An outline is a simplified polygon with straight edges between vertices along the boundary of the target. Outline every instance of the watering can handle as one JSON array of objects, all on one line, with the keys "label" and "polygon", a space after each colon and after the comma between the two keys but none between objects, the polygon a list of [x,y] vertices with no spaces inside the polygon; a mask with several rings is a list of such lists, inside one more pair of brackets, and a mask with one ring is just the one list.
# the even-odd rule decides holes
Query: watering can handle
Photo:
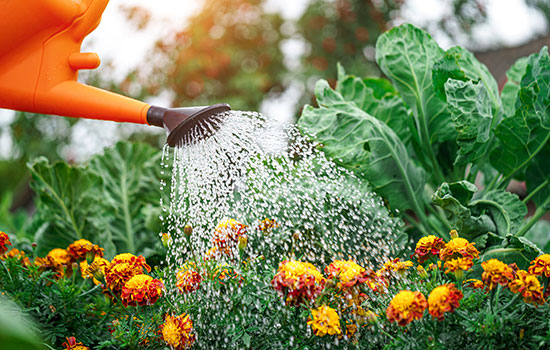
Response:
[{"label": "watering can handle", "polygon": [[77,82],[79,69],[96,69],[101,61],[96,53],[80,53],[82,40],[97,27],[109,0],[1,0],[0,5],[0,13],[11,13],[0,25],[0,107],[24,111],[74,117],[78,117],[147,124],[147,112],[150,106],[145,103],[117,94],[83,84]]}]

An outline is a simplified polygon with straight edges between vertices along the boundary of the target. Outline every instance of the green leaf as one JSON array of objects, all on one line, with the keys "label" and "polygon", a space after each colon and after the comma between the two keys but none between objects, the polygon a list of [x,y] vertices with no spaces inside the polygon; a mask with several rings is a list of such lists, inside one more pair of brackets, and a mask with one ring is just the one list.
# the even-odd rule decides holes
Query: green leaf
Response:
[{"label": "green leaf", "polygon": [[443,183],[432,196],[432,202],[442,208],[452,228],[457,230],[460,235],[471,240],[480,235],[489,232],[495,232],[496,228],[490,217],[484,214],[478,215],[473,214],[468,204],[477,189],[474,184],[467,181],[460,181],[453,183]]},{"label": "green leaf", "polygon": [[160,152],[148,145],[140,143],[119,142],[112,148],[106,150],[103,155],[98,155],[92,158],[89,165],[90,169],[103,179],[101,191],[102,197],[102,204],[108,213],[109,225],[109,230],[118,252],[138,253],[158,241],[158,232],[153,232],[147,229],[146,225],[147,215],[147,204],[159,202],[160,197],[158,168],[160,163]]},{"label": "green leaf", "polygon": [[547,129],[550,125],[550,60],[546,46],[537,54],[529,55],[526,71],[523,77],[516,104],[516,110],[514,114],[502,120],[496,129],[495,134],[499,140],[499,144],[491,154],[491,162],[495,168],[505,174],[507,179],[515,175],[522,175],[521,173],[542,148],[550,138],[550,134]]},{"label": "green leaf", "polygon": [[515,110],[515,106],[517,98],[518,93],[520,89],[520,83],[525,72],[527,67],[528,57],[522,57],[515,62],[508,70],[506,73],[507,81],[504,86],[501,92],[501,98],[503,107],[503,111],[506,116],[510,116],[514,114]]},{"label": "green leaf", "polygon": [[493,190],[486,193],[482,198],[469,203],[469,207],[476,207],[476,209],[480,211],[483,209],[487,210],[496,227],[496,233],[503,237],[509,234],[515,234],[524,221],[524,218],[527,213],[527,208],[517,195],[503,190]]},{"label": "green leaf", "polygon": [[432,83],[432,66],[443,57],[444,52],[428,33],[410,24],[405,24],[394,28],[379,37],[376,44],[376,60],[381,69],[389,78],[404,100],[411,109],[418,120],[423,133],[429,143],[441,142],[454,139],[456,135],[451,119],[444,102],[436,93]]},{"label": "green leaf", "polygon": [[408,209],[423,210],[421,204],[425,180],[425,176],[422,170],[414,165],[410,158],[404,145],[394,132],[386,125],[357,107],[355,103],[346,102],[341,94],[331,89],[326,81],[322,80],[317,83],[315,91],[319,107],[306,106],[298,123],[300,128],[321,143],[326,154],[340,164],[359,173],[372,185],[374,190],[388,200],[391,207],[395,209],[404,210]]},{"label": "green leaf", "polygon": [[100,205],[101,197],[95,186],[102,184],[102,178],[90,173],[79,167],[71,167],[65,163],[59,162],[51,165],[46,158],[41,157],[28,164],[32,177],[31,187],[37,195],[37,211],[33,220],[48,224],[39,236],[34,237],[38,244],[38,254],[41,255],[54,248],[63,248],[78,239],[85,238],[95,243],[102,241],[101,231],[105,228],[91,218],[102,214]]},{"label": "green leaf", "polygon": [[477,60],[471,52],[459,46],[455,46],[447,50],[442,58],[434,64],[433,71],[433,78],[434,86],[440,97],[444,100],[447,98],[446,93],[445,83],[450,79],[476,83],[480,82],[485,87],[487,95],[493,115],[498,121],[501,108],[501,102],[499,96],[498,84],[485,65]]},{"label": "green leaf", "polygon": [[541,206],[550,195],[550,144],[547,143],[537,156],[534,159],[528,167],[525,176],[526,187],[529,194],[534,193],[531,198],[537,206]]},{"label": "green leaf", "polygon": [[493,248],[487,251],[481,256],[481,260],[484,261],[494,258],[498,259],[508,264],[512,263],[516,263],[520,269],[527,269],[527,268],[532,260],[543,253],[538,246],[524,237],[517,237],[513,235],[508,235],[502,245]]},{"label": "green leaf", "polygon": [[534,224],[531,228],[525,235],[524,237],[534,243],[539,247],[546,253],[550,253],[550,222],[544,220],[540,220]]},{"label": "green leaf", "polygon": [[462,165],[475,161],[485,156],[490,145],[491,131],[491,125],[493,117],[491,110],[491,102],[487,90],[481,81],[474,83],[470,81],[465,82],[460,80],[450,79],[445,84],[445,89],[449,110],[457,131],[457,141],[459,148],[455,164]]},{"label": "green leaf", "polygon": [[336,89],[346,101],[354,102],[360,108],[367,113],[384,122],[405,142],[409,137],[410,132],[407,126],[407,119],[411,118],[409,111],[400,97],[389,81],[382,79],[362,79],[351,75],[347,75],[341,65],[338,65],[338,79]]}]

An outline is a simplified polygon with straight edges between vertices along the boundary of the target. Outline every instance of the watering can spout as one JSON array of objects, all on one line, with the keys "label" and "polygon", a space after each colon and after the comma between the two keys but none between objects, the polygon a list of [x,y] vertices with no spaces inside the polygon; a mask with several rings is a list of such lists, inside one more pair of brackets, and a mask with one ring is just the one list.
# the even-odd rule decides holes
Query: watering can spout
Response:
[{"label": "watering can spout", "polygon": [[109,0],[2,0],[0,4],[0,12],[8,14],[0,23],[0,107],[23,111],[72,117],[96,119],[154,125],[165,128],[168,133],[168,143],[173,146],[181,142],[187,132],[200,121],[212,117],[217,113],[230,109],[228,105],[216,105],[208,107],[197,107],[170,109],[152,106],[140,101],[77,82],[78,71],[82,69],[95,69],[101,64],[98,54],[80,52],[83,39],[98,26]]}]

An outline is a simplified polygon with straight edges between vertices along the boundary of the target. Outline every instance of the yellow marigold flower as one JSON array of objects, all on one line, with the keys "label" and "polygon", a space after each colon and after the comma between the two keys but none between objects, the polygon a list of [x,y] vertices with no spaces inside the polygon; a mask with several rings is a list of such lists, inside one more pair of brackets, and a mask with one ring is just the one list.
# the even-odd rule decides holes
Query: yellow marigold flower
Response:
[{"label": "yellow marigold flower", "polygon": [[219,259],[221,255],[216,246],[214,246],[208,250],[204,255],[204,260],[207,261],[211,260],[215,260]]},{"label": "yellow marigold flower", "polygon": [[21,265],[26,266],[30,266],[30,261],[28,257],[26,257],[25,251],[21,251],[16,248],[13,248],[3,255],[0,256],[0,260],[4,260],[8,258],[15,258],[21,262]]},{"label": "yellow marigold flower", "polygon": [[80,267],[82,278],[87,279],[92,278],[95,285],[99,285],[104,277],[105,271],[110,264],[110,262],[102,257],[96,256],[92,264],[88,264],[86,260],[80,261]]},{"label": "yellow marigold flower", "polygon": [[483,285],[483,281],[476,279],[468,279],[463,282],[466,288],[467,287],[475,289],[483,289],[484,283]]},{"label": "yellow marigold flower", "polygon": [[9,237],[5,232],[1,231],[0,232],[0,256],[4,254],[8,249],[7,246],[12,244],[9,239]]},{"label": "yellow marigold flower", "polygon": [[166,315],[164,323],[160,326],[163,339],[170,348],[174,350],[182,350],[191,348],[195,340],[195,336],[193,333],[193,324],[189,316],[190,315],[182,314],[175,317],[168,315]]},{"label": "yellow marigold flower", "polygon": [[311,310],[312,317],[308,318],[307,324],[311,326],[313,331],[316,336],[324,336],[328,334],[330,335],[341,334],[342,332],[340,325],[340,318],[335,309],[325,305],[323,305],[318,308]]},{"label": "yellow marigold flower", "polygon": [[449,260],[444,262],[444,268],[446,269],[445,273],[456,272],[460,270],[461,271],[466,271],[470,270],[473,266],[473,260],[468,258],[459,257],[459,258]]},{"label": "yellow marigold flower", "polygon": [[240,223],[233,219],[228,219],[220,222],[217,226],[214,233],[213,242],[216,247],[222,252],[230,256],[232,255],[232,249],[236,247],[238,242],[239,237],[246,235],[248,226]]},{"label": "yellow marigold flower", "polygon": [[345,288],[349,288],[367,281],[369,277],[373,272],[367,270],[351,260],[346,261],[338,260],[334,260],[330,265],[325,268],[325,274],[330,278],[338,278],[339,282],[338,281],[337,287],[341,289]]},{"label": "yellow marigold flower", "polygon": [[65,348],[64,350],[88,350],[90,349],[86,346],[84,346],[82,342],[77,342],[75,338],[76,337],[66,337],[67,341],[62,344]]},{"label": "yellow marigold flower", "polygon": [[284,261],[279,264],[279,268],[271,283],[276,290],[282,295],[287,297],[286,302],[290,305],[297,305],[302,303],[307,300],[313,301],[321,292],[324,287],[326,280],[313,264],[304,262],[292,260],[290,261]]},{"label": "yellow marigold flower", "polygon": [[431,315],[441,321],[444,319],[444,314],[448,312],[454,312],[455,309],[459,307],[459,303],[463,296],[462,292],[456,288],[454,284],[450,283],[439,286],[432,290],[428,298],[428,310]]},{"label": "yellow marigold flower", "polygon": [[38,266],[40,271],[52,271],[56,272],[56,278],[61,278],[66,275],[68,276],[72,275],[72,257],[65,249],[55,248],[50,251],[44,258],[37,257],[34,262]]},{"label": "yellow marigold flower", "polygon": [[521,293],[523,299],[526,303],[537,304],[543,304],[545,301],[543,296],[543,292],[542,287],[538,279],[535,275],[529,273],[523,270],[517,271],[515,279],[510,282],[509,285],[510,290],[514,293]]},{"label": "yellow marigold flower", "polygon": [[198,271],[196,266],[194,262],[189,262],[184,264],[181,269],[177,272],[176,277],[176,285],[181,293],[189,293],[199,289],[200,285],[202,281],[202,277]]},{"label": "yellow marigold flower", "polygon": [[421,264],[425,262],[430,256],[439,256],[440,250],[445,247],[445,243],[442,238],[437,237],[433,235],[423,237],[417,242],[415,251],[416,252],[412,255],[417,257],[417,261]]},{"label": "yellow marigold flower", "polygon": [[479,257],[479,251],[474,247],[475,243],[471,243],[467,240],[463,238],[458,237],[450,240],[440,252],[439,257],[441,260],[446,261],[454,259],[461,257],[465,258],[474,259]]},{"label": "yellow marigold flower", "polygon": [[266,218],[260,222],[258,226],[258,230],[266,232],[274,229],[279,227],[279,224],[273,219]]},{"label": "yellow marigold flower", "polygon": [[425,310],[428,305],[426,300],[423,294],[417,291],[414,292],[406,290],[402,290],[391,300],[386,312],[387,317],[390,322],[397,322],[398,325],[405,326],[415,319],[421,319]]},{"label": "yellow marigold flower", "polygon": [[412,261],[406,260],[408,261],[401,261],[400,258],[394,258],[396,259],[386,261],[383,266],[378,272],[382,275],[386,276],[392,272],[397,272],[400,274],[404,274],[408,269],[414,265]]},{"label": "yellow marigold flower", "polygon": [[72,257],[74,261],[84,259],[88,256],[91,257],[91,260],[95,257],[104,257],[104,249],[98,246],[93,244],[89,241],[85,239],[81,239],[74,242],[68,246],[67,251]]},{"label": "yellow marigold flower", "polygon": [[151,305],[155,303],[162,294],[162,291],[164,287],[163,283],[157,279],[153,279],[150,275],[141,274],[133,277],[124,285],[121,296],[122,302],[124,306]]},{"label": "yellow marigold flower", "polygon": [[60,265],[69,265],[72,261],[72,256],[64,249],[56,248],[54,249],[53,249],[48,253],[46,257],[50,257],[55,264]]},{"label": "yellow marigold flower", "polygon": [[550,277],[550,254],[543,254],[538,257],[531,262],[531,266],[529,267],[528,272],[534,275],[538,275],[548,277]]},{"label": "yellow marigold flower", "polygon": [[105,270],[105,281],[107,286],[113,293],[118,294],[121,292],[125,284],[134,276],[143,274],[144,268],[148,273],[152,269],[147,265],[144,256],[139,256],[137,257],[128,253],[120,254],[114,257],[110,265]]},{"label": "yellow marigold flower", "polygon": [[514,273],[511,267],[502,262],[497,259],[491,259],[486,261],[481,264],[484,271],[482,274],[482,279],[484,283],[486,290],[492,290],[498,284],[499,284],[505,287],[508,283],[514,279]]}]

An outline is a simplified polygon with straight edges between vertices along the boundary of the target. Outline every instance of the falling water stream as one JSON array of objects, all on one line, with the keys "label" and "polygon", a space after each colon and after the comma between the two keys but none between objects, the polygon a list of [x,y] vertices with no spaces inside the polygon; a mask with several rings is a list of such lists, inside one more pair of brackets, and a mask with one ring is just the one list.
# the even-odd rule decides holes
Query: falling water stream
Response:
[{"label": "falling water stream", "polygon": [[[186,261],[200,259],[213,246],[214,232],[218,224],[232,218],[246,226],[246,256],[253,258],[261,257],[264,264],[275,273],[279,262],[293,258],[313,263],[321,270],[334,259],[352,259],[364,266],[374,267],[395,254],[395,236],[399,229],[399,222],[390,216],[379,197],[369,190],[368,186],[349,172],[337,166],[303,136],[295,126],[280,124],[257,113],[230,111],[219,117],[224,120],[218,130],[213,132],[213,124],[199,124],[187,137],[181,147],[163,149],[162,168],[171,172],[171,183],[165,185],[164,191],[169,191],[169,202],[162,203],[163,211],[162,220],[171,238],[167,259],[169,270],[175,273]],[[227,248],[234,250],[225,255],[225,262],[234,265],[238,273],[239,267],[230,257],[240,256],[237,245]],[[176,289],[170,294],[175,304],[186,303],[188,296],[179,294]],[[267,230],[261,224],[265,218],[275,223]],[[189,238],[184,232],[187,224],[193,229]],[[213,133],[207,138],[198,137],[205,131]],[[200,315],[194,321],[197,328],[202,323]],[[219,339],[221,345],[228,339]]]}]

